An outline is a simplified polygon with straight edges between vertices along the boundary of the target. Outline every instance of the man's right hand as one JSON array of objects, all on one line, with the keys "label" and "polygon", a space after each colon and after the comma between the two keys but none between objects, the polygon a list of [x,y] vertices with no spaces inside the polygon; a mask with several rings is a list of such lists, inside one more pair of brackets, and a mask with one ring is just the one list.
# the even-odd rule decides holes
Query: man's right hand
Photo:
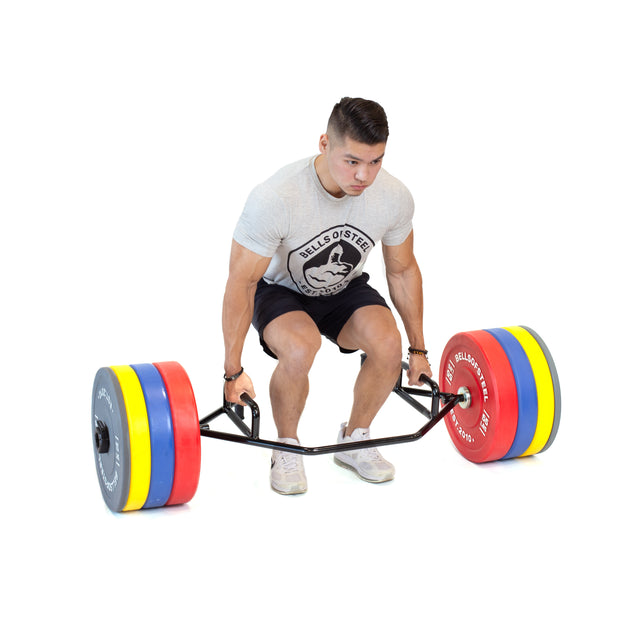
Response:
[{"label": "man's right hand", "polygon": [[228,402],[245,406],[245,403],[240,400],[240,396],[244,393],[247,393],[251,398],[255,398],[255,393],[251,379],[244,371],[236,380],[225,382],[224,392],[225,398]]}]

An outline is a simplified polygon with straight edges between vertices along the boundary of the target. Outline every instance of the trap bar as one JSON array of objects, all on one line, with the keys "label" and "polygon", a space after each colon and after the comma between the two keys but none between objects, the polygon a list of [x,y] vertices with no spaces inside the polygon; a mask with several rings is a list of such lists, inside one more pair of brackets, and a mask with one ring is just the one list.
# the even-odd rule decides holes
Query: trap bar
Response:
[{"label": "trap bar", "polygon": [[[441,392],[436,382],[423,374],[419,379],[427,385],[427,389],[402,386],[402,369],[393,391],[429,420],[427,423],[415,432],[410,434],[377,438],[361,441],[310,447],[260,439],[260,410],[258,404],[247,394],[242,394],[241,398],[251,411],[251,426],[246,425],[244,418],[244,406],[228,402],[223,396],[223,406],[200,420],[200,436],[305,455],[315,455],[335,453],[340,451],[361,449],[416,441],[420,439],[441,421],[455,406],[469,400],[465,393],[455,394]],[[210,426],[210,422],[225,414],[240,430],[241,434],[213,430]],[[418,401],[414,396],[431,398],[430,408]],[[403,362],[401,368],[408,371],[408,364]]]}]

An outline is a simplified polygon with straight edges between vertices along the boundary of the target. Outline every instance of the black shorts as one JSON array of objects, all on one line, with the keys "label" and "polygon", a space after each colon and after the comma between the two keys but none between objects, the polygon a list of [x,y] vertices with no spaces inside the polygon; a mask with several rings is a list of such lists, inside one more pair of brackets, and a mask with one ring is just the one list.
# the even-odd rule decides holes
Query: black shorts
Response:
[{"label": "black shorts", "polygon": [[[364,273],[352,281],[346,288],[334,295],[313,297],[302,294],[280,285],[268,284],[262,279],[258,283],[255,298],[253,325],[259,333],[261,345],[267,354],[275,358],[277,357],[263,340],[264,329],[272,320],[288,312],[301,310],[308,314],[316,324],[321,334],[337,344],[338,335],[353,313],[360,307],[377,305],[389,308],[383,297],[372,287],[368,284],[369,275]],[[344,353],[352,353],[355,351],[339,348]]]}]

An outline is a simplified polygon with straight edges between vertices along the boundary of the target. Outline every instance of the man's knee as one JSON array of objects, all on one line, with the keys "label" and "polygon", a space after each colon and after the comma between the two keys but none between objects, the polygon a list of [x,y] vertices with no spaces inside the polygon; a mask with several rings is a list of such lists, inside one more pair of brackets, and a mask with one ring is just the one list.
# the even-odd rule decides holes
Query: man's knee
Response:
[{"label": "man's knee", "polygon": [[362,307],[355,312],[339,337],[339,341],[344,340],[348,348],[356,348],[361,349],[369,356],[375,359],[395,364],[399,364],[402,358],[402,339],[394,318],[389,309],[379,306]]},{"label": "man's knee", "polygon": [[321,335],[311,319],[293,317],[289,318],[284,318],[279,322],[275,321],[265,329],[264,338],[266,342],[277,357],[280,363],[287,367],[303,371],[309,370],[322,343]]},{"label": "man's knee", "polygon": [[382,362],[388,362],[390,366],[394,366],[399,365],[402,359],[402,339],[399,331],[395,325],[382,327],[377,331],[369,342],[366,352],[368,356],[376,359]]},{"label": "man's knee", "polygon": [[321,345],[321,337],[319,332],[309,332],[300,333],[293,333],[289,335],[284,346],[281,349],[279,360],[285,364],[292,367],[303,370],[309,370]]}]

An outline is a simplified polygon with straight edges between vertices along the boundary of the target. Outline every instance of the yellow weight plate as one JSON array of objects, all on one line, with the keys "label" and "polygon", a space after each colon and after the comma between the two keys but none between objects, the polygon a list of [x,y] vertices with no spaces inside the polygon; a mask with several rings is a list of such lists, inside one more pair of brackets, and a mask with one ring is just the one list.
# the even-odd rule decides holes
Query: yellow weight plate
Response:
[{"label": "yellow weight plate", "polygon": [[505,328],[515,336],[523,348],[529,360],[534,376],[538,399],[538,419],[533,439],[527,450],[519,457],[524,457],[538,453],[543,449],[549,439],[553,425],[555,410],[555,398],[552,378],[546,358],[538,343],[528,331],[521,327],[516,326]]},{"label": "yellow weight plate", "polygon": [[129,495],[123,511],[128,511],[141,509],[147,498],[149,490],[151,473],[151,451],[148,419],[144,395],[138,378],[133,368],[127,365],[111,367],[118,379],[123,394],[129,429],[131,461],[131,475]]}]

